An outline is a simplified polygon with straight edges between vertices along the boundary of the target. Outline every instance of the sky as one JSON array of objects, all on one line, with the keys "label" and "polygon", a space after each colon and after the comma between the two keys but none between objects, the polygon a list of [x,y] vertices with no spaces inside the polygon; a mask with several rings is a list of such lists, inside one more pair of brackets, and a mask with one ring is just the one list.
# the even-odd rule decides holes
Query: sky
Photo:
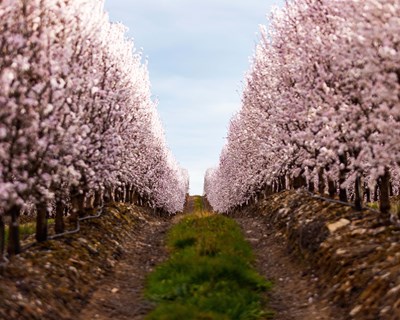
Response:
[{"label": "sky", "polygon": [[190,179],[190,194],[203,194],[204,173],[209,167],[217,167],[220,153],[225,143],[230,118],[240,109],[244,77],[250,66],[250,62],[258,40],[259,24],[268,24],[268,17],[273,6],[283,6],[283,0],[159,0],[106,0],[105,8],[113,22],[121,22],[129,28],[127,36],[134,39],[135,47],[143,52],[143,56],[148,60],[148,65],[153,97],[158,100],[158,109],[163,125],[168,146],[181,166],[189,171]]}]

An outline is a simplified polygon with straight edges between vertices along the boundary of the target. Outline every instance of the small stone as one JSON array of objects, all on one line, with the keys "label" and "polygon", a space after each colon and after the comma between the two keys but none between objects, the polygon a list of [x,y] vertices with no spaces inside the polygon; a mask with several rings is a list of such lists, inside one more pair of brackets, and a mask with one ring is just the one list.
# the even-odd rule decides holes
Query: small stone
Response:
[{"label": "small stone", "polygon": [[393,288],[388,291],[388,295],[395,294],[397,294],[400,290],[400,285],[397,286]]},{"label": "small stone", "polygon": [[385,231],[386,231],[387,228],[384,226],[377,228],[371,230],[369,233],[373,235],[376,235]]},{"label": "small stone", "polygon": [[327,227],[331,233],[333,233],[339,229],[340,229],[347,225],[351,223],[348,219],[345,219],[343,218],[338,221],[333,223],[327,224]]},{"label": "small stone", "polygon": [[368,231],[365,229],[359,228],[354,230],[350,233],[353,235],[362,235],[366,233]]},{"label": "small stone", "polygon": [[355,316],[360,310],[361,312],[362,307],[363,306],[359,305],[357,306],[350,311],[350,316]]},{"label": "small stone", "polygon": [[107,262],[109,266],[113,268],[115,266],[116,262],[113,260],[109,258],[107,258]]},{"label": "small stone", "polygon": [[115,294],[116,293],[120,290],[117,288],[113,288],[111,291],[111,293]]},{"label": "small stone", "polygon": [[389,306],[384,307],[381,311],[380,309],[380,314],[383,315],[388,313],[391,309],[391,307]]},{"label": "small stone", "polygon": [[87,244],[88,251],[93,255],[98,255],[99,253],[99,251],[93,246],[89,244],[88,246]]},{"label": "small stone", "polygon": [[343,249],[340,249],[340,248],[336,250],[336,254],[338,255],[342,255],[346,253],[347,251]]},{"label": "small stone", "polygon": [[83,238],[79,238],[77,240],[81,243],[86,244],[89,242],[85,239]]},{"label": "small stone", "polygon": [[69,268],[68,269],[73,272],[73,273],[78,274],[78,270],[73,266],[69,266]]}]

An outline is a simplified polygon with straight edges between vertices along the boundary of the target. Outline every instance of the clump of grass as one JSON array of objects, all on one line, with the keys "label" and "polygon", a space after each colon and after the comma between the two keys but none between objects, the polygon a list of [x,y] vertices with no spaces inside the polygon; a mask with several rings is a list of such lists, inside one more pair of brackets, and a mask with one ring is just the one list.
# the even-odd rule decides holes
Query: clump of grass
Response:
[{"label": "clump of grass", "polygon": [[391,203],[391,212],[392,212],[398,217],[400,217],[400,201],[395,201]]},{"label": "clump of grass", "polygon": [[249,244],[245,241],[238,225],[231,219],[218,215],[211,215],[204,217],[193,215],[184,219],[169,232],[167,244],[171,254],[170,259],[158,267],[149,277],[147,282],[146,297],[158,303],[158,307],[146,319],[163,319],[167,320],[178,319],[213,319],[259,319],[268,314],[263,311],[263,302],[260,293],[270,288],[270,283],[260,276],[252,267],[253,255]]},{"label": "clump of grass", "polygon": [[[400,216],[400,201],[392,201],[391,203],[391,207],[390,211],[398,216]],[[379,210],[379,202],[369,202],[371,203],[367,203],[367,206],[373,209],[378,210]]]},{"label": "clump of grass", "polygon": [[369,207],[373,209],[378,210],[379,210],[379,202],[370,202],[366,204],[368,208]]},{"label": "clump of grass", "polygon": [[[24,223],[19,225],[20,240],[21,239],[25,239],[29,236],[35,234],[36,230],[36,223],[34,222],[30,222],[28,223]],[[7,246],[8,240],[9,228],[7,225],[5,228],[5,243]],[[49,219],[48,222],[49,224],[53,224],[54,223],[54,219]]]}]

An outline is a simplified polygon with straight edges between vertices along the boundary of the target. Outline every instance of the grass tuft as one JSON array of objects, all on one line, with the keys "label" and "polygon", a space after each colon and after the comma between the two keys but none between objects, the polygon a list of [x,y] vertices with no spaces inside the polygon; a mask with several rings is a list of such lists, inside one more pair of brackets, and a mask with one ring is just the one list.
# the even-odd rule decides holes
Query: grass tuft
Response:
[{"label": "grass tuft", "polygon": [[[35,234],[36,230],[36,223],[34,222],[30,222],[28,223],[24,223],[19,225],[19,229],[20,239],[22,240],[26,239],[29,236]],[[9,232],[9,228],[7,225],[5,228],[5,245],[9,244],[8,243]],[[54,219],[48,219],[48,223],[51,224],[55,223],[54,222]]]},{"label": "grass tuft", "polygon": [[[396,200],[398,201],[391,201],[391,205],[390,212],[391,212],[400,217],[400,201]],[[366,206],[379,211],[380,207],[379,206],[379,202],[369,202],[371,203],[367,203]]]}]

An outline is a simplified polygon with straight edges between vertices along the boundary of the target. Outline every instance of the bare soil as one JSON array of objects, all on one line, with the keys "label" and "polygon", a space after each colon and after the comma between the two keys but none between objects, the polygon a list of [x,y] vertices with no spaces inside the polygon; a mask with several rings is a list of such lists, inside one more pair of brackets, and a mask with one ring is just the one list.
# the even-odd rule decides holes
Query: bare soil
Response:
[{"label": "bare soil", "polygon": [[143,316],[152,307],[144,300],[142,292],[145,275],[166,255],[162,242],[165,237],[165,231],[172,222],[170,218],[157,216],[152,210],[122,203],[113,203],[106,207],[101,218],[85,221],[82,225],[79,233],[66,236],[57,240],[36,244],[21,254],[12,258],[0,275],[0,319],[37,320],[68,320],[80,318],[85,320],[94,319],[135,319],[132,315]]},{"label": "bare soil", "polygon": [[143,293],[146,275],[152,271],[155,266],[163,261],[167,255],[165,248],[164,242],[166,231],[170,225],[170,220],[152,221],[146,223],[137,234],[127,241],[126,252],[125,256],[117,265],[113,274],[102,281],[99,287],[93,295],[89,304],[82,312],[79,319],[85,320],[90,319],[109,320],[107,319],[123,320],[128,319],[132,320],[137,319],[141,319],[155,307],[145,299]]},{"label": "bare soil", "polygon": [[[400,320],[400,227],[381,220],[379,212],[367,209],[358,212],[353,207],[311,195],[304,190],[282,192],[262,198],[236,211],[234,216],[249,219],[244,228],[254,244],[264,237],[260,249],[255,246],[262,269],[267,277],[275,279],[276,288],[271,297],[271,303],[282,315],[282,319],[320,319],[313,316],[313,309],[318,311],[315,316],[322,318],[333,314],[332,319],[377,320]],[[250,222],[260,226],[264,231],[256,237],[251,235],[257,228],[251,226]],[[302,315],[298,306],[302,306],[312,312],[306,316]],[[311,302],[308,308],[305,302]]]},{"label": "bare soil", "polygon": [[317,320],[344,319],[343,315],[343,311],[332,305],[327,300],[320,296],[317,284],[318,279],[313,273],[311,268],[304,262],[301,263],[296,259],[288,254],[286,246],[280,234],[274,231],[259,214],[251,217],[241,217],[236,219],[242,228],[247,239],[252,245],[256,259],[256,266],[258,270],[262,275],[273,283],[273,288],[267,295],[270,307],[275,313],[274,320]]}]

